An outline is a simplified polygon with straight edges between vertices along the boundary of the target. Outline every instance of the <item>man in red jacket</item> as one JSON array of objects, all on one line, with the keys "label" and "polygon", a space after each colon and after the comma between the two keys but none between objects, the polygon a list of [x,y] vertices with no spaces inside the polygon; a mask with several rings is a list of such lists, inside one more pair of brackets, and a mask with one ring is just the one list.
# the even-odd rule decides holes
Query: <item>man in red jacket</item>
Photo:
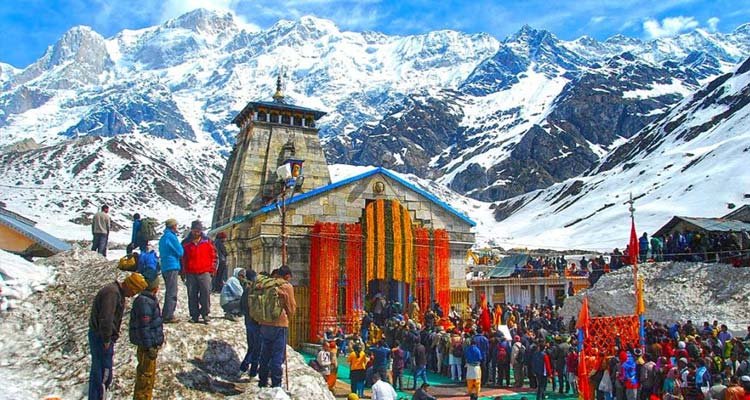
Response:
[{"label": "man in red jacket", "polygon": [[188,295],[188,303],[191,322],[197,323],[199,316],[203,316],[203,323],[208,324],[210,309],[210,296],[212,276],[216,274],[216,252],[213,243],[203,232],[203,227],[201,221],[197,220],[192,222],[190,235],[183,241],[184,254],[182,260],[182,271],[185,275]]}]

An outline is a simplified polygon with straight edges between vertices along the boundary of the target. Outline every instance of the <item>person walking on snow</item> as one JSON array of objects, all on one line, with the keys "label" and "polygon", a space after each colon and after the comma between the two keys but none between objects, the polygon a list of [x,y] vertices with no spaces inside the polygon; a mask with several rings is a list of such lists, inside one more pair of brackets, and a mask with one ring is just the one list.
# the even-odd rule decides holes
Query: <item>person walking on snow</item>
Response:
[{"label": "person walking on snow", "polygon": [[132,249],[139,248],[141,252],[146,251],[146,243],[142,240],[140,240],[139,235],[142,223],[140,214],[136,212],[133,216],[133,222],[131,238],[131,242],[129,248],[132,252]]},{"label": "person walking on snow", "polygon": [[147,282],[141,274],[133,273],[126,278],[122,283],[116,281],[105,286],[98,291],[93,301],[89,321],[88,339],[91,358],[91,365],[89,377],[88,400],[102,400],[106,398],[106,393],[113,379],[113,367],[114,345],[118,339],[125,305],[126,298],[135,296],[147,287]]},{"label": "person walking on snow", "polygon": [[199,316],[203,317],[203,323],[207,325],[210,321],[210,297],[212,276],[216,273],[216,254],[214,246],[210,239],[203,232],[203,226],[200,220],[192,221],[190,234],[183,242],[184,253],[182,259],[188,294],[188,303],[191,322],[195,323],[199,322]]},{"label": "person walking on snow", "polygon": [[159,241],[159,252],[161,256],[161,264],[162,274],[165,284],[165,288],[163,312],[164,323],[174,323],[178,322],[174,315],[177,301],[178,281],[178,277],[181,273],[181,260],[184,253],[184,249],[177,237],[177,220],[169,218],[165,223],[165,231]]},{"label": "person walking on snow", "polygon": [[108,214],[109,209],[108,205],[103,205],[100,211],[94,215],[92,223],[92,234],[93,236],[92,251],[96,251],[106,257],[107,249],[108,237],[111,227],[111,222],[110,217]]}]

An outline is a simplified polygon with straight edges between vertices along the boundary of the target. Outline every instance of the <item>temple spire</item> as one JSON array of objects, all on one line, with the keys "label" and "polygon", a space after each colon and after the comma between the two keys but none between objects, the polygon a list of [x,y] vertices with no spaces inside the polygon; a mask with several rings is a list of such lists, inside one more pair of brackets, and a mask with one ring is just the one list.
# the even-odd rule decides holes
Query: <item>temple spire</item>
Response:
[{"label": "temple spire", "polygon": [[282,86],[281,75],[280,73],[277,77],[276,86],[276,91],[274,95],[273,96],[273,100],[278,103],[285,103],[284,98],[284,96],[282,92]]}]

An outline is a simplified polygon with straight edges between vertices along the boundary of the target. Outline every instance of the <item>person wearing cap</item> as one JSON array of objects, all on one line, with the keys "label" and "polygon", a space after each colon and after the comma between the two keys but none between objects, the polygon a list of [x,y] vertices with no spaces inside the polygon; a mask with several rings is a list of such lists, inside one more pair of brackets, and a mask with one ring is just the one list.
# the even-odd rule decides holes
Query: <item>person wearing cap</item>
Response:
[{"label": "person wearing cap", "polygon": [[159,286],[151,284],[149,288],[138,295],[133,302],[130,315],[129,334],[130,342],[138,347],[136,352],[138,364],[136,370],[134,394],[134,400],[151,400],[156,377],[156,361],[159,349],[164,344],[163,320],[156,295]]},{"label": "person wearing cap", "polygon": [[178,278],[181,272],[181,260],[184,253],[184,250],[177,236],[177,221],[171,218],[165,221],[165,230],[158,243],[159,251],[161,258],[161,266],[162,274],[165,284],[164,304],[162,310],[164,323],[173,323],[178,322],[174,315],[177,302]]},{"label": "person wearing cap", "polygon": [[133,273],[126,278],[122,283],[116,281],[105,286],[98,291],[93,301],[89,321],[88,339],[91,357],[91,365],[89,379],[88,400],[101,400],[106,398],[106,392],[112,382],[113,374],[114,343],[118,340],[125,304],[125,299],[141,292],[147,287],[147,282],[141,274]]},{"label": "person wearing cap", "polygon": [[210,297],[212,276],[216,274],[216,263],[217,259],[215,248],[212,242],[203,232],[203,226],[200,220],[194,220],[191,225],[191,232],[183,241],[182,271],[185,276],[188,294],[188,305],[191,323],[198,323],[201,316],[204,324],[208,324],[210,320]]},{"label": "person wearing cap", "polygon": [[226,232],[219,232],[214,241],[218,262],[216,273],[212,281],[212,290],[217,293],[221,292],[227,280],[227,256],[228,254],[224,243],[227,237]]},{"label": "person wearing cap", "polygon": [[283,310],[278,318],[274,321],[266,321],[260,322],[260,326],[259,333],[262,341],[259,374],[259,387],[266,387],[270,375],[272,387],[280,387],[282,378],[282,366],[286,354],[289,320],[295,314],[297,306],[295,299],[293,287],[290,282],[292,275],[291,270],[286,264],[277,269],[277,278],[285,280],[277,289],[282,305]]}]

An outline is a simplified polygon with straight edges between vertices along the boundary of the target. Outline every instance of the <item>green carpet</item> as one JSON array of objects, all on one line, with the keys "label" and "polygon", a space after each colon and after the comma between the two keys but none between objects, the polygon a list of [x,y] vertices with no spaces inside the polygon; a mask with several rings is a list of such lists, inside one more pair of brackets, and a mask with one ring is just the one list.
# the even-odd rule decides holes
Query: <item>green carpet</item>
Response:
[{"label": "green carpet", "polygon": [[[338,370],[337,379],[350,384],[350,369],[345,357],[339,355],[338,360]],[[427,372],[428,383],[433,386],[444,385],[452,385],[457,383],[449,378],[429,371]],[[405,369],[402,379],[403,387],[406,388],[411,388],[413,384],[413,377],[411,369]],[[304,352],[299,353],[304,357],[305,361],[308,362],[316,358],[315,356]],[[410,399],[412,394],[400,391],[396,391],[399,396],[408,396]]]},{"label": "green carpet", "polygon": [[[579,396],[572,394],[560,394],[556,392],[546,391],[546,399],[553,400],[577,400]],[[536,397],[534,391],[529,393],[521,393],[506,395],[501,396],[503,400],[519,400],[524,397],[529,400],[534,400]],[[493,400],[495,397],[480,397],[479,400]]]}]

